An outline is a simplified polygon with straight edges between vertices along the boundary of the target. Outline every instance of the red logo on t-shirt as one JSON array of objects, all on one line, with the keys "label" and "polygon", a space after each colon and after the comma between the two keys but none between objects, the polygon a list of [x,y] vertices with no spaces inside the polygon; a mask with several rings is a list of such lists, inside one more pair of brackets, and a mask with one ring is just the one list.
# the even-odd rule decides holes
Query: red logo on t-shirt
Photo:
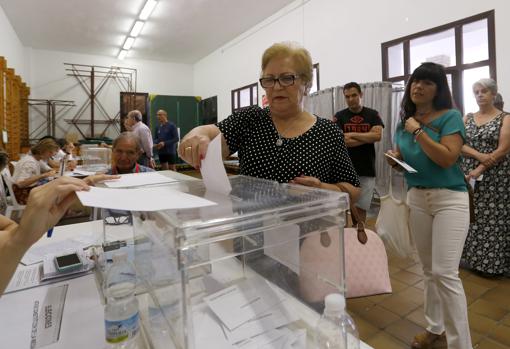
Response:
[{"label": "red logo on t-shirt", "polygon": [[364,118],[362,116],[358,115],[355,116],[350,119],[350,123],[351,122],[355,124],[359,124],[363,122],[364,120]]},{"label": "red logo on t-shirt", "polygon": [[344,132],[347,133],[351,132],[362,133],[369,132],[371,127],[369,123],[363,123],[365,120],[362,116],[358,115],[356,115],[349,119],[349,123],[344,124]]}]

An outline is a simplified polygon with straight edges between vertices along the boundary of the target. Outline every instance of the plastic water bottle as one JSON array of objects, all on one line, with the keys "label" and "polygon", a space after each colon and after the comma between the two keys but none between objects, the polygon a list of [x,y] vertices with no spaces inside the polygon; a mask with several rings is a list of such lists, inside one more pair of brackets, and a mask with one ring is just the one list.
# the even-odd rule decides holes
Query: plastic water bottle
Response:
[{"label": "plastic water bottle", "polygon": [[105,329],[106,341],[109,349],[133,349],[137,348],[137,344],[139,329],[139,310],[138,301],[135,297],[136,279],[136,273],[131,263],[127,260],[127,256],[126,252],[119,252],[113,255],[113,264],[107,272],[105,282],[105,294],[107,298],[107,303],[105,307]]},{"label": "plastic water bottle", "polygon": [[346,312],[345,307],[346,302],[344,296],[340,294],[330,294],[325,299],[325,309],[323,314],[317,324],[315,334],[316,346],[320,349],[360,349],[359,335],[354,322],[350,315]]}]

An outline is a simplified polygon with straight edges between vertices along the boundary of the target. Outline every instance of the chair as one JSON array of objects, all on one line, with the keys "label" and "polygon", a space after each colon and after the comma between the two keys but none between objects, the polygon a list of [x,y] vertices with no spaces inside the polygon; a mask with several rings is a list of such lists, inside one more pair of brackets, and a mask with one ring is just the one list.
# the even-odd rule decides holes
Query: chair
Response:
[{"label": "chair", "polygon": [[[11,198],[10,202],[11,203],[7,202],[7,207],[5,216],[8,218],[11,218],[12,212],[15,211],[20,211],[20,213],[24,210],[26,206],[18,203],[13,190],[13,181],[9,169],[5,168],[1,173],[1,176],[7,187],[9,191],[10,197]],[[3,187],[3,182],[2,184],[2,189]]]}]

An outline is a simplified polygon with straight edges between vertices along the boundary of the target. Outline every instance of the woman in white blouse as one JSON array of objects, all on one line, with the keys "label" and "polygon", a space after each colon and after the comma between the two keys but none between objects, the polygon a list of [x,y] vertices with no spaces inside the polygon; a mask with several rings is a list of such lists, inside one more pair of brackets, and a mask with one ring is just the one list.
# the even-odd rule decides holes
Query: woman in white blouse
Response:
[{"label": "woman in white blouse", "polygon": [[26,203],[29,190],[22,190],[25,189],[30,189],[45,182],[44,180],[55,175],[56,174],[54,170],[43,172],[40,160],[46,161],[56,154],[59,149],[58,143],[51,139],[47,138],[40,141],[34,146],[31,148],[31,152],[19,160],[16,164],[12,180],[13,180],[13,187],[17,199],[20,204]]}]

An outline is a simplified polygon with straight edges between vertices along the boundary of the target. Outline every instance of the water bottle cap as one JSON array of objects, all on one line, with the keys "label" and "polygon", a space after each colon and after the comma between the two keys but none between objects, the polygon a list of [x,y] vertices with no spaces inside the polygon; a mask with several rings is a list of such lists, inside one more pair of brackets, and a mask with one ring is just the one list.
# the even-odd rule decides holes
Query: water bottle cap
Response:
[{"label": "water bottle cap", "polygon": [[343,312],[345,309],[346,302],[344,296],[340,294],[329,294],[325,299],[325,313],[332,314]]},{"label": "water bottle cap", "polygon": [[125,251],[118,251],[113,254],[112,259],[115,264],[115,262],[126,261],[127,259],[127,252]]}]

